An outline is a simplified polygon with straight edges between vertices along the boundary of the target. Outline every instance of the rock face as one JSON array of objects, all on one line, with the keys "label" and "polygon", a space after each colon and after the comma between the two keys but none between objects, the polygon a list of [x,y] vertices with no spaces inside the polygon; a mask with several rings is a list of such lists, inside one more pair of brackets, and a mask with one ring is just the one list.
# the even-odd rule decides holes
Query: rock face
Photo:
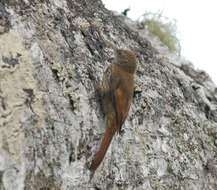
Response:
[{"label": "rock face", "polygon": [[[116,16],[111,12],[105,9],[100,0],[58,0],[48,1],[27,0],[23,1],[0,1],[0,190],[39,190],[102,189],[177,190],[217,190],[217,88],[205,72],[195,70],[189,62],[171,53],[156,40],[143,35],[144,31],[138,30],[135,24],[121,16]],[[124,126],[124,133],[115,136],[103,162],[97,170],[91,182],[88,167],[99,146],[105,130],[105,119],[95,92],[90,74],[94,74],[97,80],[101,80],[104,71],[114,55],[112,49],[105,44],[108,40],[117,47],[131,50],[136,53],[139,65],[136,74],[136,82],[135,94],[129,114]]]}]

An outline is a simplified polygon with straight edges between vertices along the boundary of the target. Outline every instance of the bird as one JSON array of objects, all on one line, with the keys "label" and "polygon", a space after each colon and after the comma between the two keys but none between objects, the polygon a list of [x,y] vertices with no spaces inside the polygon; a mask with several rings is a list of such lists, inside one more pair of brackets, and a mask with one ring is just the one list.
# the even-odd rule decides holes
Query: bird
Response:
[{"label": "bird", "polygon": [[134,89],[134,74],[136,70],[137,64],[136,56],[133,52],[129,50],[119,49],[115,49],[115,57],[112,63],[109,65],[104,73],[102,84],[98,88],[99,93],[102,99],[103,109],[107,117],[106,122],[106,130],[98,151],[95,155],[89,168],[93,173],[97,169],[105,156],[114,135],[117,131],[120,133],[122,127],[127,117],[130,107],[133,95]]}]

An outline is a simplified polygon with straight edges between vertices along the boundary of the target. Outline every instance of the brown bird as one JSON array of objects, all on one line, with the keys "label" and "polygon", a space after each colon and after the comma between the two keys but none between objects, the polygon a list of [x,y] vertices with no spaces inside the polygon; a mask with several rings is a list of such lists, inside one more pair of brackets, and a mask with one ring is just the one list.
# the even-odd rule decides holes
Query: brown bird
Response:
[{"label": "brown bird", "polygon": [[113,62],[109,65],[104,74],[102,84],[99,88],[99,91],[102,98],[104,111],[107,117],[106,126],[106,130],[102,141],[100,147],[93,160],[89,169],[94,172],[98,167],[102,161],[104,157],[114,135],[116,131],[121,131],[121,128],[128,114],[134,90],[134,75],[136,68],[136,57],[134,53],[128,50],[116,49],[115,52],[115,58]]}]

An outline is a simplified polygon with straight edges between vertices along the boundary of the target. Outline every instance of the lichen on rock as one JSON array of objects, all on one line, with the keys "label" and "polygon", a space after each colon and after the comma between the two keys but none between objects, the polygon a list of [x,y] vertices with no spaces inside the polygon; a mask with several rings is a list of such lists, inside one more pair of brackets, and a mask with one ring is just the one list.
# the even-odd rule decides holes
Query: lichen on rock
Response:
[{"label": "lichen on rock", "polygon": [[[168,51],[160,42],[145,35],[145,31],[139,29],[136,24],[125,17],[116,15],[104,8],[101,0],[91,0],[37,1],[4,1],[0,5],[1,16],[4,21],[0,23],[1,27],[7,28],[0,35],[0,189],[10,190],[15,189],[60,189],[64,190],[75,189],[184,189],[210,190],[216,188],[217,172],[216,168],[217,90],[216,86],[205,72],[198,71],[186,60]],[[139,65],[136,74],[134,98],[126,121],[123,127],[125,133],[115,136],[103,162],[97,170],[91,182],[88,167],[99,145],[105,130],[105,118],[100,106],[100,101],[94,88],[94,80],[100,81],[105,70],[114,56],[113,49],[106,45],[107,39],[118,48],[129,49],[137,55]]]}]

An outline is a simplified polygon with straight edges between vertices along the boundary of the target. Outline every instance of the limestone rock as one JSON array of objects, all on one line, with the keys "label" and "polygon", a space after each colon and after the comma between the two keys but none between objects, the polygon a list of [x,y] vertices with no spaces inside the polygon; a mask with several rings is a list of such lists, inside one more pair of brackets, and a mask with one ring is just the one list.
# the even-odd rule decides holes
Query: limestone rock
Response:
[{"label": "limestone rock", "polygon": [[[39,190],[46,189],[55,190],[111,189],[178,190],[214,190],[217,185],[217,88],[210,78],[205,72],[195,70],[190,62],[170,53],[157,41],[147,37],[133,23],[129,24],[122,16],[115,15],[104,8],[100,0],[59,0],[48,1],[26,0],[24,1],[0,1],[0,189],[7,190]],[[104,71],[114,55],[113,51],[105,42],[109,41],[117,47],[131,50],[137,54],[139,64],[136,74],[136,87],[133,102],[127,119],[123,128],[125,132],[121,135],[116,135],[103,161],[91,181],[88,167],[99,146],[105,130],[105,119],[100,106],[99,99],[95,93],[93,81],[89,74],[94,74],[97,80],[101,80]]]}]

